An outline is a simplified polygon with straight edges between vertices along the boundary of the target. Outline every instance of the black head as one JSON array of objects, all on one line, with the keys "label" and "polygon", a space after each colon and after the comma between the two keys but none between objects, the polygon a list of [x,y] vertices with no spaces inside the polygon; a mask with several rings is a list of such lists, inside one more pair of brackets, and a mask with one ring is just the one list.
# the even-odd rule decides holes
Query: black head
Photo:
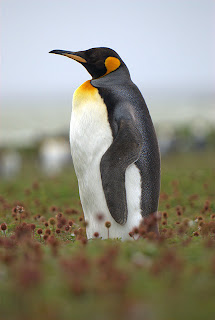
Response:
[{"label": "black head", "polygon": [[83,51],[76,52],[60,50],[56,50],[50,51],[50,53],[62,55],[66,56],[75,60],[82,64],[87,70],[91,75],[93,79],[96,79],[116,70],[123,67],[127,69],[127,68],[122,60],[118,54],[113,50],[109,48],[104,47],[100,47],[98,48],[93,48]]}]

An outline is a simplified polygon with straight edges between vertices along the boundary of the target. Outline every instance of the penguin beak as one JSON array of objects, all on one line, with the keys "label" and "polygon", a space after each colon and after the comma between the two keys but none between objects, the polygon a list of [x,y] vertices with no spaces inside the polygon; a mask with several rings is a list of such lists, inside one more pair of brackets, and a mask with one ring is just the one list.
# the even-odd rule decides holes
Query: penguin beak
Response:
[{"label": "penguin beak", "polygon": [[74,52],[62,50],[53,50],[48,53],[50,53],[62,55],[77,61],[78,62],[83,63],[87,63],[87,61],[82,57],[81,57],[79,52]]}]

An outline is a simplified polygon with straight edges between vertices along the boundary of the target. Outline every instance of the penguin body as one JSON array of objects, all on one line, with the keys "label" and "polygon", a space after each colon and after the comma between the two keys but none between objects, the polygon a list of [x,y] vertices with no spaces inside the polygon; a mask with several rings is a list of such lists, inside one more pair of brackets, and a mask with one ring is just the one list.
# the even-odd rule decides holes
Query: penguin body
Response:
[{"label": "penguin body", "polygon": [[[129,233],[134,227],[138,227],[143,218],[157,213],[160,183],[160,158],[157,140],[153,125],[145,102],[139,90],[131,80],[128,69],[116,52],[108,48],[96,48],[75,53],[67,51],[54,50],[52,53],[62,54],[71,57],[84,65],[94,78],[85,82],[74,92],[70,131],[71,151],[75,170],[78,180],[80,197],[85,217],[88,224],[86,229],[88,238],[93,238],[96,231],[104,239],[108,237],[113,238],[130,239]],[[105,221],[111,221],[109,232],[105,226]],[[99,214],[103,219],[97,218]]]},{"label": "penguin body", "polygon": [[[139,171],[133,163],[126,169],[125,180],[125,185],[127,196],[128,211],[133,213],[128,215],[126,226],[122,226],[113,219],[109,211],[106,201],[101,178],[100,165],[102,157],[111,145],[113,141],[113,136],[110,124],[108,120],[108,111],[106,106],[97,89],[93,87],[91,90],[85,90],[89,83],[87,83],[78,88],[74,94],[73,105],[70,128],[70,135],[71,151],[75,170],[78,180],[80,197],[86,221],[88,222],[87,230],[87,237],[92,239],[95,232],[98,232],[100,237],[104,239],[108,237],[108,231],[105,225],[105,221],[111,221],[111,226],[109,233],[110,238],[120,238],[124,240],[129,238],[129,233],[133,228],[138,226],[142,219],[140,204],[141,188]],[[102,220],[98,220],[98,214],[102,214]]]}]

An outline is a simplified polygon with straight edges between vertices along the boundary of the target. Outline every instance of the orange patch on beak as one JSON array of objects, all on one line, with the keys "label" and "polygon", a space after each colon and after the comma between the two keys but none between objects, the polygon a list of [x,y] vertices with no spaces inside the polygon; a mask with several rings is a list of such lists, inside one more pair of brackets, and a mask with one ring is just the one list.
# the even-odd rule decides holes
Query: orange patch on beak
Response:
[{"label": "orange patch on beak", "polygon": [[79,56],[72,54],[63,54],[66,56],[69,58],[70,58],[79,62],[86,63],[88,62],[83,58]]}]

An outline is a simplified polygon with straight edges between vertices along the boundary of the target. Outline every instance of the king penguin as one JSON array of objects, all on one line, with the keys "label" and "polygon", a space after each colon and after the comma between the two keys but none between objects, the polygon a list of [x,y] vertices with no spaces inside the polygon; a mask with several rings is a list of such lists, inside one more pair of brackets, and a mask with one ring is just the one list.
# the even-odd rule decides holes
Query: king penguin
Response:
[{"label": "king penguin", "polygon": [[[130,239],[129,233],[146,218],[157,215],[160,187],[160,154],[155,130],[147,107],[143,97],[137,86],[132,82],[128,68],[118,54],[112,49],[104,47],[98,47],[76,52],[61,50],[54,50],[49,53],[62,55],[77,61],[85,67],[93,78],[85,82],[74,92],[70,128],[70,141],[72,158],[79,185],[79,192],[85,219],[87,223],[86,231],[88,239],[93,238],[96,232],[102,239],[111,238],[120,238],[124,240]],[[156,221],[151,230],[158,234],[158,226]],[[106,220],[111,223],[111,228],[107,230]]]}]

